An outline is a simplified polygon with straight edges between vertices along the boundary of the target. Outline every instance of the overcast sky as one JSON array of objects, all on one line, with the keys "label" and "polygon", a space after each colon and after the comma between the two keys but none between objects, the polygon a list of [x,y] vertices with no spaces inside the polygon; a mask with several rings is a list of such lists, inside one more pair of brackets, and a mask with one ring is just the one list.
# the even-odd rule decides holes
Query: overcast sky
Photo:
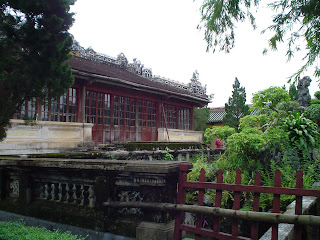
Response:
[{"label": "overcast sky", "polygon": [[[270,10],[260,7],[256,14],[258,29],[253,30],[249,23],[240,23],[236,30],[236,47],[228,54],[221,52],[206,52],[206,44],[203,30],[198,30],[197,26],[200,22],[200,15],[199,8],[202,1],[182,0],[98,0],[77,0],[71,10],[76,13],[74,24],[70,31],[81,45],[86,48],[90,46],[96,51],[115,57],[122,51],[130,62],[135,58],[139,59],[144,66],[152,69],[153,75],[159,75],[179,82],[188,83],[194,71],[198,70],[200,80],[203,85],[207,85],[207,93],[215,95],[208,107],[216,107],[223,106],[232,94],[232,86],[236,76],[239,80],[241,85],[246,88],[247,102],[250,103],[252,94],[272,86],[283,86],[291,75],[302,66],[302,58],[304,54],[297,55],[293,60],[287,63],[285,55],[285,45],[281,45],[279,51],[262,55],[263,49],[268,46],[268,35],[263,35],[259,33],[271,23]],[[313,69],[303,75],[309,75],[313,81],[309,89],[312,97],[315,91],[319,90],[318,84],[313,76]]]}]

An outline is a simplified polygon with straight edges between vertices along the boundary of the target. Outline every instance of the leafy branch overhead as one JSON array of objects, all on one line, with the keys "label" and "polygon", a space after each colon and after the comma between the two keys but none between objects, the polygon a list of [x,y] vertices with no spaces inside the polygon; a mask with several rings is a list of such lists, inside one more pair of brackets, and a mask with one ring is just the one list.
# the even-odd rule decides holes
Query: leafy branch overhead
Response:
[{"label": "leafy branch overhead", "polygon": [[[308,67],[313,65],[319,59],[320,53],[320,4],[319,0],[281,0],[277,1],[273,0],[267,5],[277,14],[273,16],[273,23],[265,30],[262,33],[269,31],[274,34],[269,40],[270,49],[277,50],[278,44],[287,41],[287,56],[289,61],[294,56],[295,52],[300,50],[299,43],[300,39],[305,40],[305,47],[307,51],[305,57],[306,63],[292,76],[297,80],[300,76]],[[249,20],[254,29],[256,28],[255,17],[251,12],[258,7],[260,0],[204,0],[201,9],[201,21],[199,28],[205,28],[205,39],[207,43],[207,50],[213,49],[213,51],[217,50],[228,52],[235,46],[235,27],[237,22],[242,22],[247,19]],[[314,74],[316,77],[320,77],[320,68],[316,66]],[[268,52],[265,48],[264,52]]]}]

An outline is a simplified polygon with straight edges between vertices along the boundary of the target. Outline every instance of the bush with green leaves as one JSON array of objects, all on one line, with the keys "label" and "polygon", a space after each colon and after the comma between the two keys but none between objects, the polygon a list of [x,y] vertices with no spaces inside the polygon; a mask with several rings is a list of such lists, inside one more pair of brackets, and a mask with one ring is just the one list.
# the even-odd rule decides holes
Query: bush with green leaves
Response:
[{"label": "bush with green leaves", "polygon": [[50,231],[44,228],[32,227],[26,226],[24,222],[20,221],[10,221],[6,222],[0,222],[0,239],[9,240],[65,240],[84,240],[85,238],[74,235],[73,235],[69,232],[61,232],[60,230]]},{"label": "bush with green leaves", "polygon": [[222,140],[225,140],[230,136],[236,132],[235,129],[228,126],[219,127],[215,126],[211,128],[207,128],[204,133],[204,135],[206,143],[210,143],[211,141],[212,140],[216,137]]},{"label": "bush with green leaves", "polygon": [[306,108],[304,112],[305,116],[313,121],[320,127],[320,104],[312,104]]},{"label": "bush with green leaves", "polygon": [[249,128],[257,128],[259,129],[268,122],[268,118],[266,115],[262,114],[260,115],[248,115],[240,119],[239,128],[241,130],[243,130]]},{"label": "bush with green leaves", "polygon": [[228,158],[229,162],[229,167],[234,170],[238,168],[245,169],[249,171],[254,171],[258,168],[260,168],[259,154],[261,153],[262,149],[266,146],[266,142],[261,133],[257,128],[248,128],[238,133],[236,133],[227,138],[227,145],[226,154]]},{"label": "bush with green leaves", "polygon": [[260,108],[258,109],[267,108],[272,109],[276,107],[280,102],[288,102],[291,100],[290,96],[286,90],[280,87],[269,87],[269,88],[258,92],[253,94],[252,103],[253,103],[252,107],[255,108]]},{"label": "bush with green leaves", "polygon": [[285,119],[284,120],[283,126],[286,132],[287,131],[289,135],[288,137],[292,147],[297,150],[300,156],[304,160],[310,158],[310,155],[313,149],[319,147],[320,139],[320,135],[317,128],[316,124],[302,115],[298,114],[293,114]]}]

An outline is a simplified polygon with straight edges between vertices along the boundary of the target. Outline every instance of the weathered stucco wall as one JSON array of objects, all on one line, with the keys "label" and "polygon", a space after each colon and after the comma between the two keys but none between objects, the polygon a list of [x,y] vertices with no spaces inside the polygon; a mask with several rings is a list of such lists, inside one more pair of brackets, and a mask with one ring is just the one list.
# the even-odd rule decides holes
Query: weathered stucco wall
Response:
[{"label": "weathered stucco wall", "polygon": [[167,134],[167,130],[164,128],[159,128],[158,131],[158,141],[168,141],[168,135],[169,133],[169,137],[170,141],[175,142],[198,142],[202,143],[203,141],[203,132],[201,131],[182,130],[176,129],[168,129],[168,133]]},{"label": "weathered stucco wall", "polygon": [[11,119],[11,127],[7,131],[7,137],[4,141],[0,142],[0,155],[19,154],[54,152],[58,152],[63,149],[73,148],[83,146],[92,145],[92,124],[86,123],[60,122],[36,121],[34,125],[26,125],[25,120],[17,120]]}]

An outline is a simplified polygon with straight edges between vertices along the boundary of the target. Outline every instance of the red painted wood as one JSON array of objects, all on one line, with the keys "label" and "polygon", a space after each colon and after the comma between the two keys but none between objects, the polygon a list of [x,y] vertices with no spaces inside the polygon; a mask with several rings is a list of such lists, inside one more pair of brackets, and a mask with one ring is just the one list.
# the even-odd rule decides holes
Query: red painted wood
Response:
[{"label": "red painted wood", "polygon": [[[251,225],[251,239],[256,240],[258,240],[258,222],[253,222]],[[260,194],[258,193],[254,193],[253,196],[253,211],[259,212],[259,208]],[[261,184],[261,174],[260,172],[256,172],[255,177],[255,186],[260,186]]]},{"label": "red painted wood", "polygon": [[[233,210],[239,210],[240,208],[240,206],[241,192],[237,191],[234,192],[234,197]],[[232,235],[234,236],[238,236],[238,219],[232,219]],[[241,184],[241,170],[239,169],[236,170],[236,175],[235,184]]]},{"label": "red painted wood", "polygon": [[[273,213],[279,213],[280,211],[280,195],[278,194],[274,194],[273,201]],[[278,168],[275,172],[274,185],[274,187],[281,187],[281,173],[279,169]],[[272,224],[272,233],[271,240],[277,240],[278,238],[278,224]]]},{"label": "red painted wood", "polygon": [[[302,213],[302,196],[296,196],[295,213],[297,215],[301,215]],[[296,183],[296,188],[303,188],[303,173],[300,169],[298,172],[297,170]],[[302,229],[301,225],[299,225],[295,224],[294,229],[294,239],[297,240],[301,240],[302,234]]]},{"label": "red painted wood", "polygon": [[[303,189],[303,185],[302,172],[297,172],[297,179],[296,188],[281,188],[281,172],[278,170],[275,171],[274,187],[261,187],[261,175],[258,171],[255,176],[255,186],[249,186],[241,185],[241,171],[237,169],[235,184],[223,184],[223,171],[220,169],[217,173],[217,183],[210,183],[204,182],[204,170],[201,170],[201,175],[199,182],[186,182],[187,177],[186,175],[189,169],[189,164],[181,164],[180,169],[181,175],[179,179],[178,196],[178,203],[184,203],[186,190],[188,188],[193,188],[199,190],[198,205],[203,205],[203,197],[205,189],[216,189],[215,207],[221,207],[222,190],[234,191],[234,202],[233,209],[237,211],[240,207],[241,192],[244,191],[249,192],[253,192],[254,195],[253,200],[253,211],[259,211],[259,207],[260,193],[270,193],[274,194],[273,207],[273,213],[280,213],[280,194],[297,195],[296,213],[301,215],[302,209],[302,204],[299,203],[301,196],[305,194],[309,196],[319,196],[320,190],[311,190]],[[201,217],[196,218],[196,226],[193,227],[183,224],[184,217],[184,213],[176,214],[175,236],[174,240],[181,239],[181,231],[191,232],[196,234],[196,239],[200,239],[200,235],[210,237],[213,239],[249,239],[236,235],[238,235],[238,224],[235,218],[233,219],[232,228],[232,234],[228,234],[220,232],[219,217],[213,216],[213,231],[202,228],[201,225],[202,221],[200,221]],[[252,223],[251,232],[251,239],[258,239],[258,223]],[[272,224],[272,234],[271,239],[274,240],[278,239],[278,224]]]},{"label": "red painted wood", "polygon": [[300,189],[292,188],[278,187],[264,186],[242,185],[231,184],[221,183],[207,182],[203,183],[193,182],[187,182],[186,181],[185,186],[189,188],[206,189],[212,189],[221,190],[234,191],[249,192],[253,193],[254,192],[261,193],[282,194],[288,195],[307,196],[311,196],[320,197],[320,192],[319,190],[311,189]]},{"label": "red painted wood", "polygon": [[[215,207],[221,207],[222,194],[222,190],[216,190],[215,205]],[[220,218],[218,217],[214,217],[213,220],[213,231],[217,233],[220,232]],[[219,169],[217,173],[217,183],[223,183],[223,170],[221,169]]]},{"label": "red painted wood", "polygon": [[[187,164],[181,164],[180,167],[180,171],[178,183],[177,203],[178,204],[185,204],[185,199],[186,191],[184,187],[184,184],[187,180],[187,174],[189,170],[189,165]],[[175,218],[175,219],[174,240],[180,240],[182,236],[182,232],[180,228],[180,227],[183,223],[184,219],[184,212],[177,212]]]},{"label": "red painted wood", "polygon": [[[199,205],[197,206],[203,206],[204,198],[204,189],[200,189],[199,191],[197,204]],[[203,219],[202,214],[196,214],[196,228],[201,229],[202,227],[202,221]],[[200,172],[199,182],[205,182],[205,170],[202,168]],[[201,239],[201,235],[196,234],[195,236],[195,240],[199,240]]]}]

